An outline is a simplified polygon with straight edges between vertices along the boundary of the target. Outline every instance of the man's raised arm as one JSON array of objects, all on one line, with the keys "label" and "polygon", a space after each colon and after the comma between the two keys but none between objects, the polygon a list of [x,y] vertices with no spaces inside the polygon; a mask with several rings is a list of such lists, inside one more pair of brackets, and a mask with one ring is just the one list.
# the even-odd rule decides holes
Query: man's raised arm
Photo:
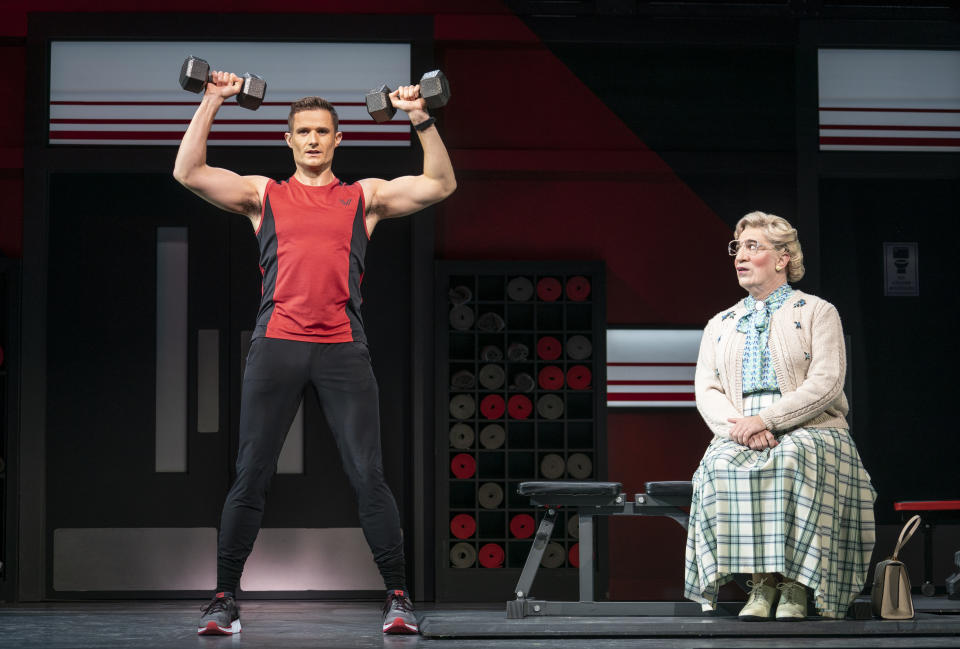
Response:
[{"label": "man's raised arm", "polygon": [[457,186],[453,168],[447,151],[438,131],[432,123],[422,130],[416,127],[431,119],[425,108],[426,104],[419,94],[419,86],[402,86],[389,95],[395,108],[406,111],[417,132],[424,152],[423,173],[417,176],[404,176],[388,181],[377,179],[361,180],[367,202],[367,222],[369,231],[378,220],[403,216],[420,210],[444,199],[454,192]]},{"label": "man's raised arm", "polygon": [[214,71],[212,75],[212,81],[208,83],[200,104],[183,138],[177,156],[173,175],[177,181],[207,201],[225,210],[245,215],[250,218],[256,228],[259,220],[262,195],[269,179],[261,176],[241,176],[231,171],[207,165],[206,160],[207,139],[216,114],[225,99],[239,93],[242,80],[234,74]]}]

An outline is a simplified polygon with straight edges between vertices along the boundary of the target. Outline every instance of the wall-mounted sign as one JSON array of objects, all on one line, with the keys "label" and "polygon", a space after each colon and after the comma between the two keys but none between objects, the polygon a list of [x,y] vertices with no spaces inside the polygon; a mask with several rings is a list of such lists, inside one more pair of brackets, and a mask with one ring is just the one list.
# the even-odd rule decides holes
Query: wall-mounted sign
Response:
[{"label": "wall-mounted sign", "polygon": [[694,376],[702,331],[698,329],[607,329],[607,407],[612,408],[635,407],[695,407]]},{"label": "wall-mounted sign", "polygon": [[411,50],[409,43],[206,42],[54,41],[51,45],[49,143],[57,145],[145,145],[178,146],[201,98],[180,88],[179,80],[181,64],[190,55],[206,59],[213,69],[260,74],[267,82],[266,97],[258,110],[249,112],[230,99],[220,109],[209,138],[209,146],[286,146],[284,139],[290,103],[307,95],[322,96],[334,104],[339,115],[344,146],[411,146],[410,123],[401,111],[389,122],[377,123],[366,113],[365,93],[385,82],[391,88],[410,82]]},{"label": "wall-mounted sign", "polygon": [[821,49],[819,53],[819,142],[821,151],[901,151],[960,152],[960,50],[887,50]]},{"label": "wall-mounted sign", "polygon": [[918,242],[884,242],[883,247],[884,281],[884,296],[919,296]]}]

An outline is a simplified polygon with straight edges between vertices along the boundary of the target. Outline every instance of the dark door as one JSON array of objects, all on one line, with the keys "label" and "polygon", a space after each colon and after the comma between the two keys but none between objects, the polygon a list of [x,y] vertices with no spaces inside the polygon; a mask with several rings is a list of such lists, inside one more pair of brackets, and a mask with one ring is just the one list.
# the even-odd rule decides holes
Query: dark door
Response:
[{"label": "dark door", "polygon": [[[220,508],[231,480],[235,455],[241,373],[260,295],[256,242],[247,220],[217,210],[177,185],[169,175],[58,174],[51,177],[48,328],[47,471],[48,596],[52,597],[131,597],[205,594],[215,587],[215,547]],[[301,412],[288,437],[268,501],[263,528],[240,587],[261,596],[339,596],[379,591],[382,586],[358,527],[353,499],[317,401],[307,389]],[[386,471],[392,484],[402,484],[406,427],[405,390],[390,387],[402,382],[409,360],[385,341],[399,334],[409,336],[409,310],[396,283],[406,277],[407,237],[392,237],[395,242],[371,247],[367,264],[389,268],[378,281],[364,283],[367,295],[379,293],[385,301],[368,332],[382,393],[391,395],[383,409]],[[385,358],[378,358],[378,340],[384,341]]]}]

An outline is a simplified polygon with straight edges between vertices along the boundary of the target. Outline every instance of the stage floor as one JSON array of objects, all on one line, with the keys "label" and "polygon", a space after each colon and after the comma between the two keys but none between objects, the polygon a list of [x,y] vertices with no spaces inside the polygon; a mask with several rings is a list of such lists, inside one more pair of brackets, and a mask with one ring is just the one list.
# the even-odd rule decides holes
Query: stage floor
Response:
[{"label": "stage floor", "polygon": [[[244,632],[232,637],[196,636],[195,627],[201,601],[134,601],[121,603],[68,603],[0,606],[0,649],[220,648],[281,649],[359,649],[368,647],[443,649],[540,649],[712,648],[939,647],[960,647],[960,614],[939,615],[921,611],[916,620],[906,622],[813,620],[800,623],[746,623],[727,617],[679,618],[534,618],[506,620],[503,605],[421,607],[423,636],[384,636],[379,631],[380,613],[378,603],[350,603],[242,601]],[[918,611],[951,609],[960,613],[960,602],[937,598],[916,598]]]}]

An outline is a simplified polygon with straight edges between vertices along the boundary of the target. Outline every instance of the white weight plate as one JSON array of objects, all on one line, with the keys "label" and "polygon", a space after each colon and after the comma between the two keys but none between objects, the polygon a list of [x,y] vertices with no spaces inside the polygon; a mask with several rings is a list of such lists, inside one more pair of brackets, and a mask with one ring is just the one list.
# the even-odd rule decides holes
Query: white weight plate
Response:
[{"label": "white weight plate", "polygon": [[476,550],[470,543],[460,542],[451,547],[450,556],[451,565],[456,568],[468,568],[473,566],[476,561]]},{"label": "white weight plate", "polygon": [[588,455],[581,453],[572,453],[567,460],[567,472],[573,478],[579,480],[584,480],[590,477],[592,473],[592,461]]},{"label": "white weight plate", "polygon": [[457,330],[464,331],[469,330],[472,326],[474,322],[474,313],[471,307],[464,305],[459,305],[450,310],[449,319],[451,327]]},{"label": "white weight plate", "polygon": [[556,419],[562,416],[564,409],[562,399],[558,396],[552,394],[548,394],[540,397],[537,402],[537,410],[540,415],[547,419]]},{"label": "white weight plate", "polygon": [[478,376],[480,385],[489,390],[495,390],[503,386],[505,379],[505,371],[500,365],[488,364],[481,367]]},{"label": "white weight plate", "polygon": [[564,564],[566,553],[564,547],[560,544],[556,542],[550,542],[546,547],[540,563],[544,568],[556,568],[560,567]]},{"label": "white weight plate", "polygon": [[449,411],[454,418],[461,419],[467,419],[473,416],[476,410],[476,406],[475,401],[472,396],[464,394],[459,394],[451,398],[449,406]]},{"label": "white weight plate", "polygon": [[565,465],[563,458],[557,454],[551,453],[541,457],[540,468],[540,473],[542,478],[553,480],[561,478],[564,475]]},{"label": "white weight plate", "polygon": [[504,493],[502,487],[498,484],[492,483],[484,483],[478,490],[478,501],[482,508],[489,509],[496,509],[503,501]]},{"label": "white weight plate", "polygon": [[515,277],[508,282],[507,287],[507,294],[511,300],[518,301],[528,301],[533,296],[534,290],[533,282],[528,277]]},{"label": "white weight plate", "polygon": [[505,432],[502,426],[495,424],[489,424],[480,431],[479,439],[484,448],[491,449],[495,449],[501,447],[505,440]]},{"label": "white weight plate", "polygon": [[457,423],[450,429],[449,438],[451,447],[458,449],[468,449],[472,447],[474,441],[475,435],[473,428],[467,424],[461,423]]}]

